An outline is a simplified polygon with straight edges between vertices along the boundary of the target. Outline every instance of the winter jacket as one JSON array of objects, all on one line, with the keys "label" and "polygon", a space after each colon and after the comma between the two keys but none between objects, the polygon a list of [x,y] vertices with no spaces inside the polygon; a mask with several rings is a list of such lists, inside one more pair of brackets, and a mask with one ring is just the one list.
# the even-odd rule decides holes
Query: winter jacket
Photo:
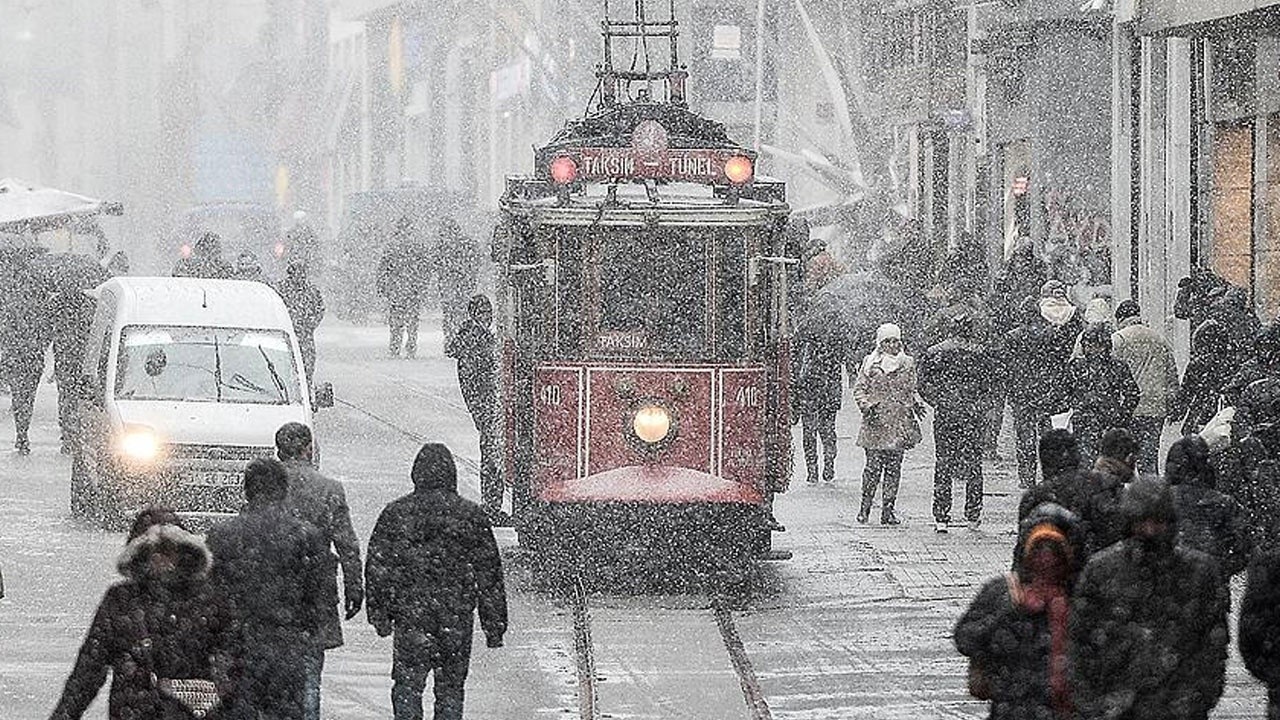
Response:
[{"label": "winter jacket", "polygon": [[[1083,510],[1086,488],[1086,474],[1074,466],[1058,471],[1042,482],[1028,489],[1020,499],[1018,516],[1020,521],[1026,519],[1037,506],[1046,503],[1052,503],[1060,506],[1078,516],[1083,518]],[[1081,523],[1081,534],[1087,536],[1083,523]]]},{"label": "winter jacket", "polygon": [[1133,470],[1127,465],[1110,457],[1102,456],[1097,459],[1092,469],[1083,476],[1075,510],[1080,517],[1086,534],[1089,551],[1095,553],[1121,540],[1124,534],[1124,521],[1121,509],[1121,498],[1126,484],[1134,479]]},{"label": "winter jacket", "polygon": [[331,602],[332,592],[327,592],[326,563],[327,549],[321,531],[292,515],[283,502],[251,502],[234,518],[216,524],[209,530],[206,541],[215,561],[210,580],[230,605],[239,623],[243,642],[254,643],[261,637],[269,637],[279,630],[296,633],[317,640],[322,620]]},{"label": "winter jacket", "polygon": [[394,303],[420,302],[427,291],[432,267],[428,248],[423,244],[413,239],[397,239],[387,248],[380,260],[376,280],[376,287],[379,293]]},{"label": "winter jacket", "polygon": [[1233,498],[1196,482],[1186,482],[1173,487],[1178,517],[1179,542],[1184,546],[1204,553],[1218,560],[1224,575],[1233,575],[1244,569],[1252,553],[1252,542],[1242,508]]},{"label": "winter jacket", "polygon": [[854,382],[853,397],[863,417],[857,443],[860,447],[876,450],[904,450],[912,439],[918,442],[919,436],[918,421],[915,416],[917,383],[915,361],[909,356],[904,356],[903,366],[887,374],[877,366],[872,366],[864,360]]},{"label": "winter jacket", "polygon": [[491,412],[488,407],[496,398],[496,340],[493,332],[490,328],[482,326],[472,318],[467,318],[446,348],[446,356],[457,358],[457,373],[461,392],[469,410],[474,418],[478,407]]},{"label": "winter jacket", "polygon": [[1009,398],[1012,406],[1029,408],[1044,414],[1056,414],[1065,409],[1062,377],[1066,369],[1067,358],[1063,356],[1063,347],[1069,348],[1069,335],[1075,331],[1075,322],[1064,326],[1051,325],[1039,316],[1010,331],[1006,336]]},{"label": "winter jacket", "polygon": [[[1026,590],[1035,580],[1020,560],[1030,531],[1045,522],[1053,525],[1064,535],[1073,549],[1068,573],[1060,589],[1069,612],[1071,590],[1085,557],[1077,519],[1069,511],[1054,505],[1043,505],[1036,508],[1020,525],[1013,573],[995,578],[986,583],[955,626],[954,641],[960,653],[968,657],[989,684],[991,706],[989,716],[993,720],[1057,720],[1069,717],[1069,713],[1055,710],[1051,688],[1051,655],[1053,651],[1051,616],[1048,606],[1027,602]],[[1060,672],[1065,672],[1065,658],[1061,658]],[[1068,631],[1060,625],[1061,633]]]},{"label": "winter jacket", "polygon": [[[230,610],[207,580],[212,558],[204,543],[197,537],[173,525],[156,525],[127,544],[117,564],[124,580],[110,587],[102,598],[52,718],[54,720],[74,720],[83,716],[111,670],[112,677],[108,700],[108,717],[112,720],[167,720],[150,675],[171,679],[194,679],[214,680],[225,695],[229,692],[229,666],[235,650]],[[149,559],[161,544],[176,545],[179,559],[171,576],[156,576]]]},{"label": "winter jacket", "polygon": [[794,353],[793,397],[798,411],[803,414],[830,412],[834,413],[841,408],[843,394],[842,369],[846,360],[844,340],[829,330],[803,327],[797,337]]},{"label": "winter jacket", "polygon": [[[1145,505],[1149,512],[1126,512],[1126,522],[1161,514],[1168,524],[1167,534],[1152,540],[1129,537],[1091,557],[1076,586],[1071,619],[1071,661],[1075,702],[1080,720],[1204,720],[1222,695],[1227,655],[1229,594],[1215,560],[1200,552],[1177,546],[1171,496],[1161,482],[1143,481],[1136,484],[1144,494],[1131,490],[1125,506]],[[1148,485],[1159,490],[1145,493]]]},{"label": "winter jacket", "polygon": [[33,364],[43,368],[45,351],[52,339],[53,328],[46,305],[47,295],[44,287],[27,269],[14,271],[4,279],[3,293],[0,297],[0,368],[5,376]]},{"label": "winter jacket", "polygon": [[294,516],[320,531],[325,549],[322,559],[324,579],[324,606],[321,619],[320,640],[325,650],[343,645],[343,637],[338,607],[337,572],[341,565],[344,589],[343,596],[349,599],[363,599],[363,576],[359,542],[352,527],[347,499],[342,484],[319,473],[308,460],[291,459],[283,462],[289,477],[288,494],[286,502]]},{"label": "winter jacket", "polygon": [[1081,428],[1090,428],[1100,433],[1112,427],[1125,427],[1129,425],[1139,401],[1140,391],[1127,364],[1119,360],[1106,356],[1097,358],[1084,358],[1072,359],[1069,363],[1065,380],[1066,389],[1072,411],[1072,422],[1078,433]]},{"label": "winter jacket", "polygon": [[279,284],[277,289],[287,308],[295,331],[300,337],[312,337],[316,329],[325,316],[326,309],[321,292],[315,285],[307,281],[287,278]]},{"label": "winter jacket", "polygon": [[1114,358],[1126,362],[1139,389],[1139,401],[1132,414],[1141,417],[1167,417],[1174,408],[1179,388],[1178,370],[1171,346],[1159,333],[1145,325],[1137,317],[1130,317],[1120,322],[1120,327],[1112,336]]},{"label": "winter jacket", "polygon": [[1196,330],[1193,336],[1191,358],[1183,375],[1172,413],[1173,418],[1186,417],[1181,430],[1184,435],[1198,432],[1218,411],[1224,391],[1239,368],[1230,350],[1225,330],[1217,322],[1207,322]]},{"label": "winter jacket", "polygon": [[415,491],[388,504],[379,515],[369,542],[366,567],[367,617],[380,634],[410,629],[435,637],[444,653],[471,646],[474,614],[478,608],[481,626],[490,644],[500,641],[507,628],[507,610],[501,561],[489,521],[482,507],[460,497],[456,489],[456,473],[451,462],[431,464],[430,449],[444,447],[426,445],[415,462],[413,476]]},{"label": "winter jacket", "polygon": [[1280,687],[1280,553],[1266,553],[1255,557],[1248,569],[1246,588],[1242,602],[1238,627],[1238,643],[1240,652],[1247,668],[1257,679],[1274,691]]},{"label": "winter jacket", "polygon": [[1229,455],[1235,460],[1233,471],[1236,476],[1236,486],[1232,489],[1233,497],[1242,507],[1249,535],[1257,553],[1280,552],[1280,426],[1264,425],[1253,429]]},{"label": "winter jacket", "polygon": [[919,372],[920,394],[936,411],[936,422],[974,422],[985,413],[989,405],[995,371],[995,364],[982,345],[958,338],[951,338],[930,348],[921,359]]}]

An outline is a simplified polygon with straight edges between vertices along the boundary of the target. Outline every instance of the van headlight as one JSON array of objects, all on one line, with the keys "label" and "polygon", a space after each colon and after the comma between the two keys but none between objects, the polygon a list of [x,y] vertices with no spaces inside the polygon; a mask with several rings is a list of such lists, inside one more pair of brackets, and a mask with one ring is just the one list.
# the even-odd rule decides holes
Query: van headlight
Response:
[{"label": "van headlight", "polygon": [[119,453],[126,459],[138,463],[148,463],[154,461],[160,453],[161,445],[160,440],[154,431],[149,428],[141,426],[126,426],[123,433],[120,437],[117,446]]}]

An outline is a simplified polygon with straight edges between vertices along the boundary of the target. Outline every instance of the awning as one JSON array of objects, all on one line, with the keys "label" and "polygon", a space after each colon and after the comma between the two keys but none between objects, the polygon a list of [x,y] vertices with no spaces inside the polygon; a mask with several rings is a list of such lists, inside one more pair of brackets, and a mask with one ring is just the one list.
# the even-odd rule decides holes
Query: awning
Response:
[{"label": "awning", "polygon": [[0,179],[0,231],[9,232],[41,231],[62,226],[78,218],[100,214],[123,215],[123,207],[120,203],[110,202],[52,188],[45,188],[13,178]]},{"label": "awning", "polygon": [[1264,20],[1273,21],[1274,17],[1261,18],[1257,15],[1274,16],[1273,12],[1262,13],[1269,8],[1280,10],[1280,0],[1216,0],[1209,2],[1202,0],[1135,0],[1136,31],[1140,35],[1180,35],[1195,34],[1209,28],[1218,27],[1229,28],[1239,23],[1253,25]]}]

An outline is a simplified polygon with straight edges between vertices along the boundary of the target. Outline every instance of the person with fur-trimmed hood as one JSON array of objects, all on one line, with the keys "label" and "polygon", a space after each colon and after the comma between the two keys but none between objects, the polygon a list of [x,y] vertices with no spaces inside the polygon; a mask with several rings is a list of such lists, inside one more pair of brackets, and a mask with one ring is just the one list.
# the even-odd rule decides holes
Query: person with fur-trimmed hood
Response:
[{"label": "person with fur-trimmed hood", "polygon": [[169,704],[177,701],[163,696],[152,678],[213,680],[223,698],[230,692],[229,673],[233,649],[229,609],[212,590],[208,580],[212,558],[202,539],[186,530],[172,510],[157,507],[144,510],[136,517],[117,566],[124,579],[110,587],[102,598],[51,720],[76,720],[84,715],[111,670],[112,678],[108,702],[108,718],[122,720],[178,717]]},{"label": "person with fur-trimmed hood", "polygon": [[428,674],[434,674],[434,720],[460,720],[463,716],[464,688],[469,666],[474,620],[477,610],[488,648],[501,647],[507,627],[507,608],[501,561],[491,526],[484,509],[457,494],[457,471],[451,452],[444,444],[426,443],[419,452],[410,471],[415,491],[390,503],[380,513],[368,545],[368,556],[365,570],[367,619],[381,637],[393,635],[392,702],[394,720],[420,720],[423,716],[422,699]]},{"label": "person with fur-trimmed hood", "polygon": [[984,586],[955,627],[954,641],[958,650],[970,659],[969,688],[972,695],[991,702],[989,717],[995,720],[1066,720],[1075,716],[1067,661],[1071,594],[1086,557],[1085,542],[1077,517],[1068,510],[1051,502],[1038,505],[1020,524],[1012,572],[992,579]]},{"label": "person with fur-trimmed hood", "polygon": [[1073,695],[1080,720],[1205,720],[1222,695],[1227,656],[1229,592],[1214,558],[1177,544],[1177,520],[1173,494],[1163,481],[1143,478],[1129,484],[1121,501],[1127,538],[1089,558],[1073,596],[1070,641]]}]

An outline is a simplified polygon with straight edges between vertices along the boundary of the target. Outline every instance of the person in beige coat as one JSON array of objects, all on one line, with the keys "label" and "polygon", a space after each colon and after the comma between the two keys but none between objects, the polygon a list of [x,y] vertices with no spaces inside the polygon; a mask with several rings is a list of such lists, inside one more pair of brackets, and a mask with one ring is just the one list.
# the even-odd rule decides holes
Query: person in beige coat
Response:
[{"label": "person in beige coat", "polygon": [[1139,388],[1139,400],[1129,427],[1139,443],[1138,469],[1140,473],[1156,474],[1161,436],[1166,419],[1174,408],[1180,385],[1179,374],[1171,345],[1162,335],[1142,322],[1139,305],[1132,300],[1125,300],[1118,305],[1115,312],[1118,328],[1112,335],[1113,356],[1127,364]]},{"label": "person in beige coat", "polygon": [[862,415],[862,422],[857,444],[866,450],[867,462],[863,476],[861,506],[857,519],[861,524],[868,521],[878,486],[883,481],[881,523],[887,525],[901,524],[894,509],[905,451],[920,443],[921,433],[918,418],[924,408],[917,396],[916,364],[913,358],[904,352],[900,327],[893,324],[883,324],[876,331],[875,350],[862,361],[855,378],[853,392],[854,399]]}]

